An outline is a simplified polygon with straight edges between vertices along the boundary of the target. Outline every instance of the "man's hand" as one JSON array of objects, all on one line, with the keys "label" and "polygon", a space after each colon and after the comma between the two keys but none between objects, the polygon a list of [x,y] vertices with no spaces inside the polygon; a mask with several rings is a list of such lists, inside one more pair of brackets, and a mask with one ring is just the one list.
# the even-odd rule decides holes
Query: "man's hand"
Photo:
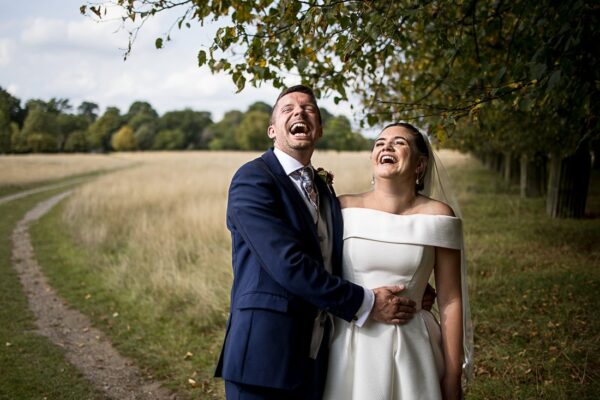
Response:
[{"label": "man's hand", "polygon": [[428,311],[431,311],[437,295],[435,289],[429,284],[427,284],[423,297],[422,301],[422,305],[421,308]]},{"label": "man's hand", "polygon": [[380,287],[373,290],[375,297],[375,301],[369,317],[378,322],[393,324],[405,324],[414,316],[416,303],[408,298],[398,296],[399,293],[404,290],[404,285],[392,286]]}]

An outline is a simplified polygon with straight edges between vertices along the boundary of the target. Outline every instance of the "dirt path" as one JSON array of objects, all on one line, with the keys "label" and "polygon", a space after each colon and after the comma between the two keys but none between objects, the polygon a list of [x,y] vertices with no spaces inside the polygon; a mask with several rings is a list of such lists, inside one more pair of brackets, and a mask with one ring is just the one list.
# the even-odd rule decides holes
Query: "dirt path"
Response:
[{"label": "dirt path", "polygon": [[144,399],[176,399],[175,395],[161,386],[159,382],[151,381],[143,378],[138,368],[129,360],[118,353],[103,333],[97,329],[92,327],[89,319],[77,311],[69,308],[49,285],[36,260],[28,231],[29,224],[38,219],[72,192],[66,191],[40,203],[26,214],[15,228],[12,235],[13,249],[13,264],[18,273],[25,292],[28,298],[30,308],[35,315],[39,333],[47,337],[54,343],[65,350],[67,360],[78,368],[88,380],[112,399]]},{"label": "dirt path", "polygon": [[37,193],[72,185],[85,181],[85,180],[89,178],[76,178],[64,182],[42,186],[1,197],[0,198],[0,204],[1,204]]}]

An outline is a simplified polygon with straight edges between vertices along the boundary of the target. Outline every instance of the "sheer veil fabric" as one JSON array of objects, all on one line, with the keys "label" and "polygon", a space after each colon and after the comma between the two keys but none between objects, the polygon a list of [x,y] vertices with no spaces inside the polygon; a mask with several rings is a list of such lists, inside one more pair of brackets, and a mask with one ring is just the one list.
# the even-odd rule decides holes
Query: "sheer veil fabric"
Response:
[{"label": "sheer veil fabric", "polygon": [[[426,172],[424,179],[424,188],[420,193],[424,195],[447,204],[452,208],[456,216],[462,219],[462,217],[458,203],[456,199],[452,194],[450,189],[449,178],[438,156],[433,150],[431,144],[427,135],[422,134],[427,145],[430,155]],[[464,240],[460,240],[463,244],[461,250],[461,279],[463,318],[463,346],[464,350],[463,369],[463,386],[466,386],[472,378],[473,366],[473,349],[474,345],[473,332],[469,301]]]}]

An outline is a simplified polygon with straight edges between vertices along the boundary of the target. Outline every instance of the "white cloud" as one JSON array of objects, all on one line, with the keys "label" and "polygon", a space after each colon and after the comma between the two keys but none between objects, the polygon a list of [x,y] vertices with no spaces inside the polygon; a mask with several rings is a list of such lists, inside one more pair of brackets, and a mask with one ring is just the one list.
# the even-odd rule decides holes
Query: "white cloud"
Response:
[{"label": "white cloud", "polygon": [[16,97],[18,96],[18,93],[19,89],[18,85],[12,84],[10,84],[6,89],[6,91],[10,93],[12,95]]},{"label": "white cloud", "polygon": [[12,40],[8,39],[0,38],[0,66],[5,66],[7,65],[11,62],[12,58],[12,54],[14,46]]},{"label": "white cloud", "polygon": [[[0,84],[24,102],[32,98],[48,99],[54,97],[68,98],[74,106],[85,100],[97,103],[102,107],[117,106],[125,113],[134,100],[149,101],[159,113],[190,107],[196,110],[211,111],[214,120],[219,120],[226,111],[236,109],[244,111],[253,102],[262,101],[272,104],[280,92],[267,83],[256,89],[248,85],[242,93],[236,94],[236,88],[227,74],[212,75],[207,67],[197,68],[197,51],[209,44],[216,29],[227,21],[208,23],[203,27],[193,23],[192,29],[174,29],[171,33],[172,41],[164,43],[164,48],[157,50],[154,45],[155,39],[166,34],[180,10],[150,18],[139,33],[130,56],[123,63],[123,50],[128,44],[127,30],[120,30],[121,21],[116,10],[110,9],[104,23],[78,14],[79,5],[85,3],[78,0],[62,0],[58,2],[43,0],[29,0],[25,2],[12,2],[7,12],[0,14]],[[350,117],[360,113],[351,111],[348,104],[335,105],[331,99],[323,99],[318,103],[336,115],[342,113]],[[298,77],[290,74],[285,83],[298,84]],[[24,4],[36,3],[30,7]]]},{"label": "white cloud", "polygon": [[88,18],[74,21],[37,17],[27,21],[21,34],[21,40],[25,45],[36,48],[36,51],[59,52],[67,50],[95,52],[93,51],[109,52],[117,56],[119,49],[127,46],[127,33],[117,30],[118,26],[111,22],[96,22]]}]

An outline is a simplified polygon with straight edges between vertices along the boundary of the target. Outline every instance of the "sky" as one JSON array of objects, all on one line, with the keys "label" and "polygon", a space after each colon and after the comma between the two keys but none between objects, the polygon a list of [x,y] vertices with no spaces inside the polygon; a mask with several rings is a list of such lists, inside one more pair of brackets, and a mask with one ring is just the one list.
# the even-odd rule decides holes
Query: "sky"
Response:
[{"label": "sky", "polygon": [[[172,30],[171,41],[165,43],[162,49],[155,49],[155,39],[165,33],[175,20],[175,14],[157,15],[143,26],[133,46],[133,51],[125,62],[123,55],[128,42],[128,33],[120,28],[121,22],[115,18],[100,23],[80,14],[79,8],[86,0],[0,0],[0,86],[22,101],[22,105],[30,99],[68,98],[75,109],[83,100],[99,104],[101,114],[107,106],[115,106],[125,113],[132,102],[137,100],[148,101],[160,114],[188,107],[198,111],[210,111],[214,121],[220,120],[224,113],[234,109],[245,111],[250,104],[260,100],[272,105],[279,91],[267,83],[256,89],[249,84],[241,93],[236,94],[236,89],[229,76],[224,74],[212,75],[207,66],[197,67],[197,52],[208,47],[217,28],[216,24],[193,25],[192,29]],[[332,98],[319,99],[319,105],[336,115],[346,115],[356,127],[359,123],[347,102],[335,105]],[[290,74],[285,83],[290,85],[300,82]]]}]

